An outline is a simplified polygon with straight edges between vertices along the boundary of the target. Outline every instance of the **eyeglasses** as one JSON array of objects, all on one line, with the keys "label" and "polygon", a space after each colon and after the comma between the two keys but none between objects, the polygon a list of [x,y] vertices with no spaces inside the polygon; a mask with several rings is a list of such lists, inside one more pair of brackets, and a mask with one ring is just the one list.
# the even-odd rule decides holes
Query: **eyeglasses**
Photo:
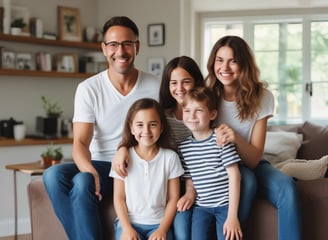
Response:
[{"label": "eyeglasses", "polygon": [[114,50],[118,49],[118,48],[121,44],[122,48],[126,49],[130,49],[134,47],[134,45],[138,42],[136,41],[127,41],[119,42],[113,41],[111,42],[104,42],[105,45],[111,49],[109,50]]}]

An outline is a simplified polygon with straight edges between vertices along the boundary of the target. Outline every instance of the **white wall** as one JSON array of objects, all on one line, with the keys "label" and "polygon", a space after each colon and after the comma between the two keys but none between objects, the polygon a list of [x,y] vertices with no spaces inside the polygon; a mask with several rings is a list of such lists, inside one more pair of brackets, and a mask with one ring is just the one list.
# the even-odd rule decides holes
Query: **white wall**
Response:
[{"label": "white wall", "polygon": [[[42,106],[40,96],[45,95],[51,99],[58,102],[62,107],[64,111],[63,118],[71,118],[73,111],[73,97],[76,86],[83,79],[75,79],[65,78],[61,79],[41,77],[32,77],[0,76],[0,119],[7,119],[12,116],[17,120],[24,121],[27,126],[27,131],[31,133],[35,132],[35,117],[39,115],[45,115]],[[57,32],[57,5],[76,7],[80,8],[81,22],[82,26],[92,26],[97,27],[97,1],[81,0],[60,0],[56,1],[22,0],[11,0],[12,5],[17,6],[27,7],[31,16],[39,17],[43,22],[44,31]],[[52,48],[48,46],[39,46],[28,44],[20,44],[4,42],[0,41],[0,45],[8,49],[16,51],[34,53],[41,50],[50,51],[54,53],[74,51],[68,48]]]},{"label": "white wall", "polygon": [[[130,0],[110,1],[106,0],[98,0],[99,4],[98,6],[99,18],[98,24],[101,25],[109,18],[113,16],[124,15],[128,16],[138,25],[141,45],[141,49],[136,61],[136,66],[143,70],[147,70],[147,57],[165,57],[166,62],[179,54],[179,41],[180,29],[179,25],[180,17],[180,5],[178,0],[168,0],[164,1],[160,0],[140,0],[136,1]],[[147,47],[147,25],[154,23],[165,23],[165,46]]]},{"label": "white wall", "polygon": [[238,10],[243,10],[266,9],[270,9],[293,8],[303,8],[316,7],[327,6],[327,1],[325,0],[270,0],[266,1],[260,0],[250,0],[246,1],[242,0],[227,1],[223,0],[192,0],[195,10],[199,12],[209,11],[211,12],[215,11]]}]

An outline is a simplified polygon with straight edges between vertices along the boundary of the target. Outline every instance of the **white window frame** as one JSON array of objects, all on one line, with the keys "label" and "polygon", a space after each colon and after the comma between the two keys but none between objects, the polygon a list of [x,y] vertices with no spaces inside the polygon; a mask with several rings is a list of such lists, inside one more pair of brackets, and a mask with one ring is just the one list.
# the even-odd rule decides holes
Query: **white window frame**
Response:
[{"label": "white window frame", "polygon": [[[199,56],[201,57],[200,66],[203,72],[207,74],[207,68],[206,68],[208,56],[212,47],[207,47],[205,43],[206,39],[206,26],[208,23],[231,24],[243,24],[243,37],[248,43],[253,50],[254,48],[254,24],[265,23],[275,23],[283,21],[287,21],[289,23],[294,21],[301,22],[303,26],[302,53],[303,62],[302,63],[303,68],[302,73],[302,94],[302,118],[298,121],[312,120],[310,117],[311,105],[310,96],[306,91],[305,87],[307,83],[311,82],[311,22],[316,21],[328,21],[328,8],[323,8],[321,13],[317,13],[317,9],[312,13],[310,9],[308,12],[303,12],[299,10],[291,10],[289,15],[279,13],[279,11],[273,11],[269,14],[264,16],[260,15],[260,11],[256,11],[252,14],[247,11],[243,11],[220,14],[221,13],[200,14],[199,18],[200,22],[201,40],[200,38],[201,47]],[[322,121],[327,123],[327,118]],[[316,120],[321,123],[322,120]],[[326,11],[325,15],[322,13]],[[223,17],[216,17],[221,16]]]}]

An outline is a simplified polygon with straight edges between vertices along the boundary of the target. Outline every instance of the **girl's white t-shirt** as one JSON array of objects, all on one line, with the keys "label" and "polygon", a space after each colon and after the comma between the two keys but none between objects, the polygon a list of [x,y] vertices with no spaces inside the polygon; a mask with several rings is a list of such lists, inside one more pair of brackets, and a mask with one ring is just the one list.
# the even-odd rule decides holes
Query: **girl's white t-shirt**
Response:
[{"label": "girl's white t-shirt", "polygon": [[145,161],[136,153],[134,148],[133,147],[129,149],[130,160],[127,169],[128,176],[124,178],[120,177],[112,168],[109,175],[114,178],[124,180],[126,199],[126,204],[128,211],[129,218],[132,223],[147,224],[159,224],[163,219],[167,202],[167,189],[169,180],[181,176],[184,172],[178,154],[172,150],[161,148],[156,156],[150,161]]}]

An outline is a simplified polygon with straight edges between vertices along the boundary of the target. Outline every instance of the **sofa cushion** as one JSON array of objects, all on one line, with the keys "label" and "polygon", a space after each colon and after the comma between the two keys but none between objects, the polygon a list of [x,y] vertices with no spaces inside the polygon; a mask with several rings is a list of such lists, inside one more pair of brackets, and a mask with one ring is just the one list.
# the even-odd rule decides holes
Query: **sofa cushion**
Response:
[{"label": "sofa cushion", "polygon": [[268,131],[266,135],[266,139],[264,149],[264,159],[268,160],[274,165],[285,160],[290,159],[295,159],[298,150],[301,145],[302,141],[302,135],[295,132],[279,131]]},{"label": "sofa cushion", "polygon": [[328,155],[328,150],[327,146],[328,140],[328,126],[322,126],[311,123],[306,121],[303,125],[300,130],[303,135],[303,143],[300,148],[297,154],[297,158],[300,159],[318,159],[325,155]]},{"label": "sofa cushion", "polygon": [[312,180],[322,178],[324,177],[328,167],[328,155],[326,155],[321,158],[316,160],[294,159],[290,159],[277,164],[274,166],[277,168],[281,171],[287,174],[300,180]]}]

